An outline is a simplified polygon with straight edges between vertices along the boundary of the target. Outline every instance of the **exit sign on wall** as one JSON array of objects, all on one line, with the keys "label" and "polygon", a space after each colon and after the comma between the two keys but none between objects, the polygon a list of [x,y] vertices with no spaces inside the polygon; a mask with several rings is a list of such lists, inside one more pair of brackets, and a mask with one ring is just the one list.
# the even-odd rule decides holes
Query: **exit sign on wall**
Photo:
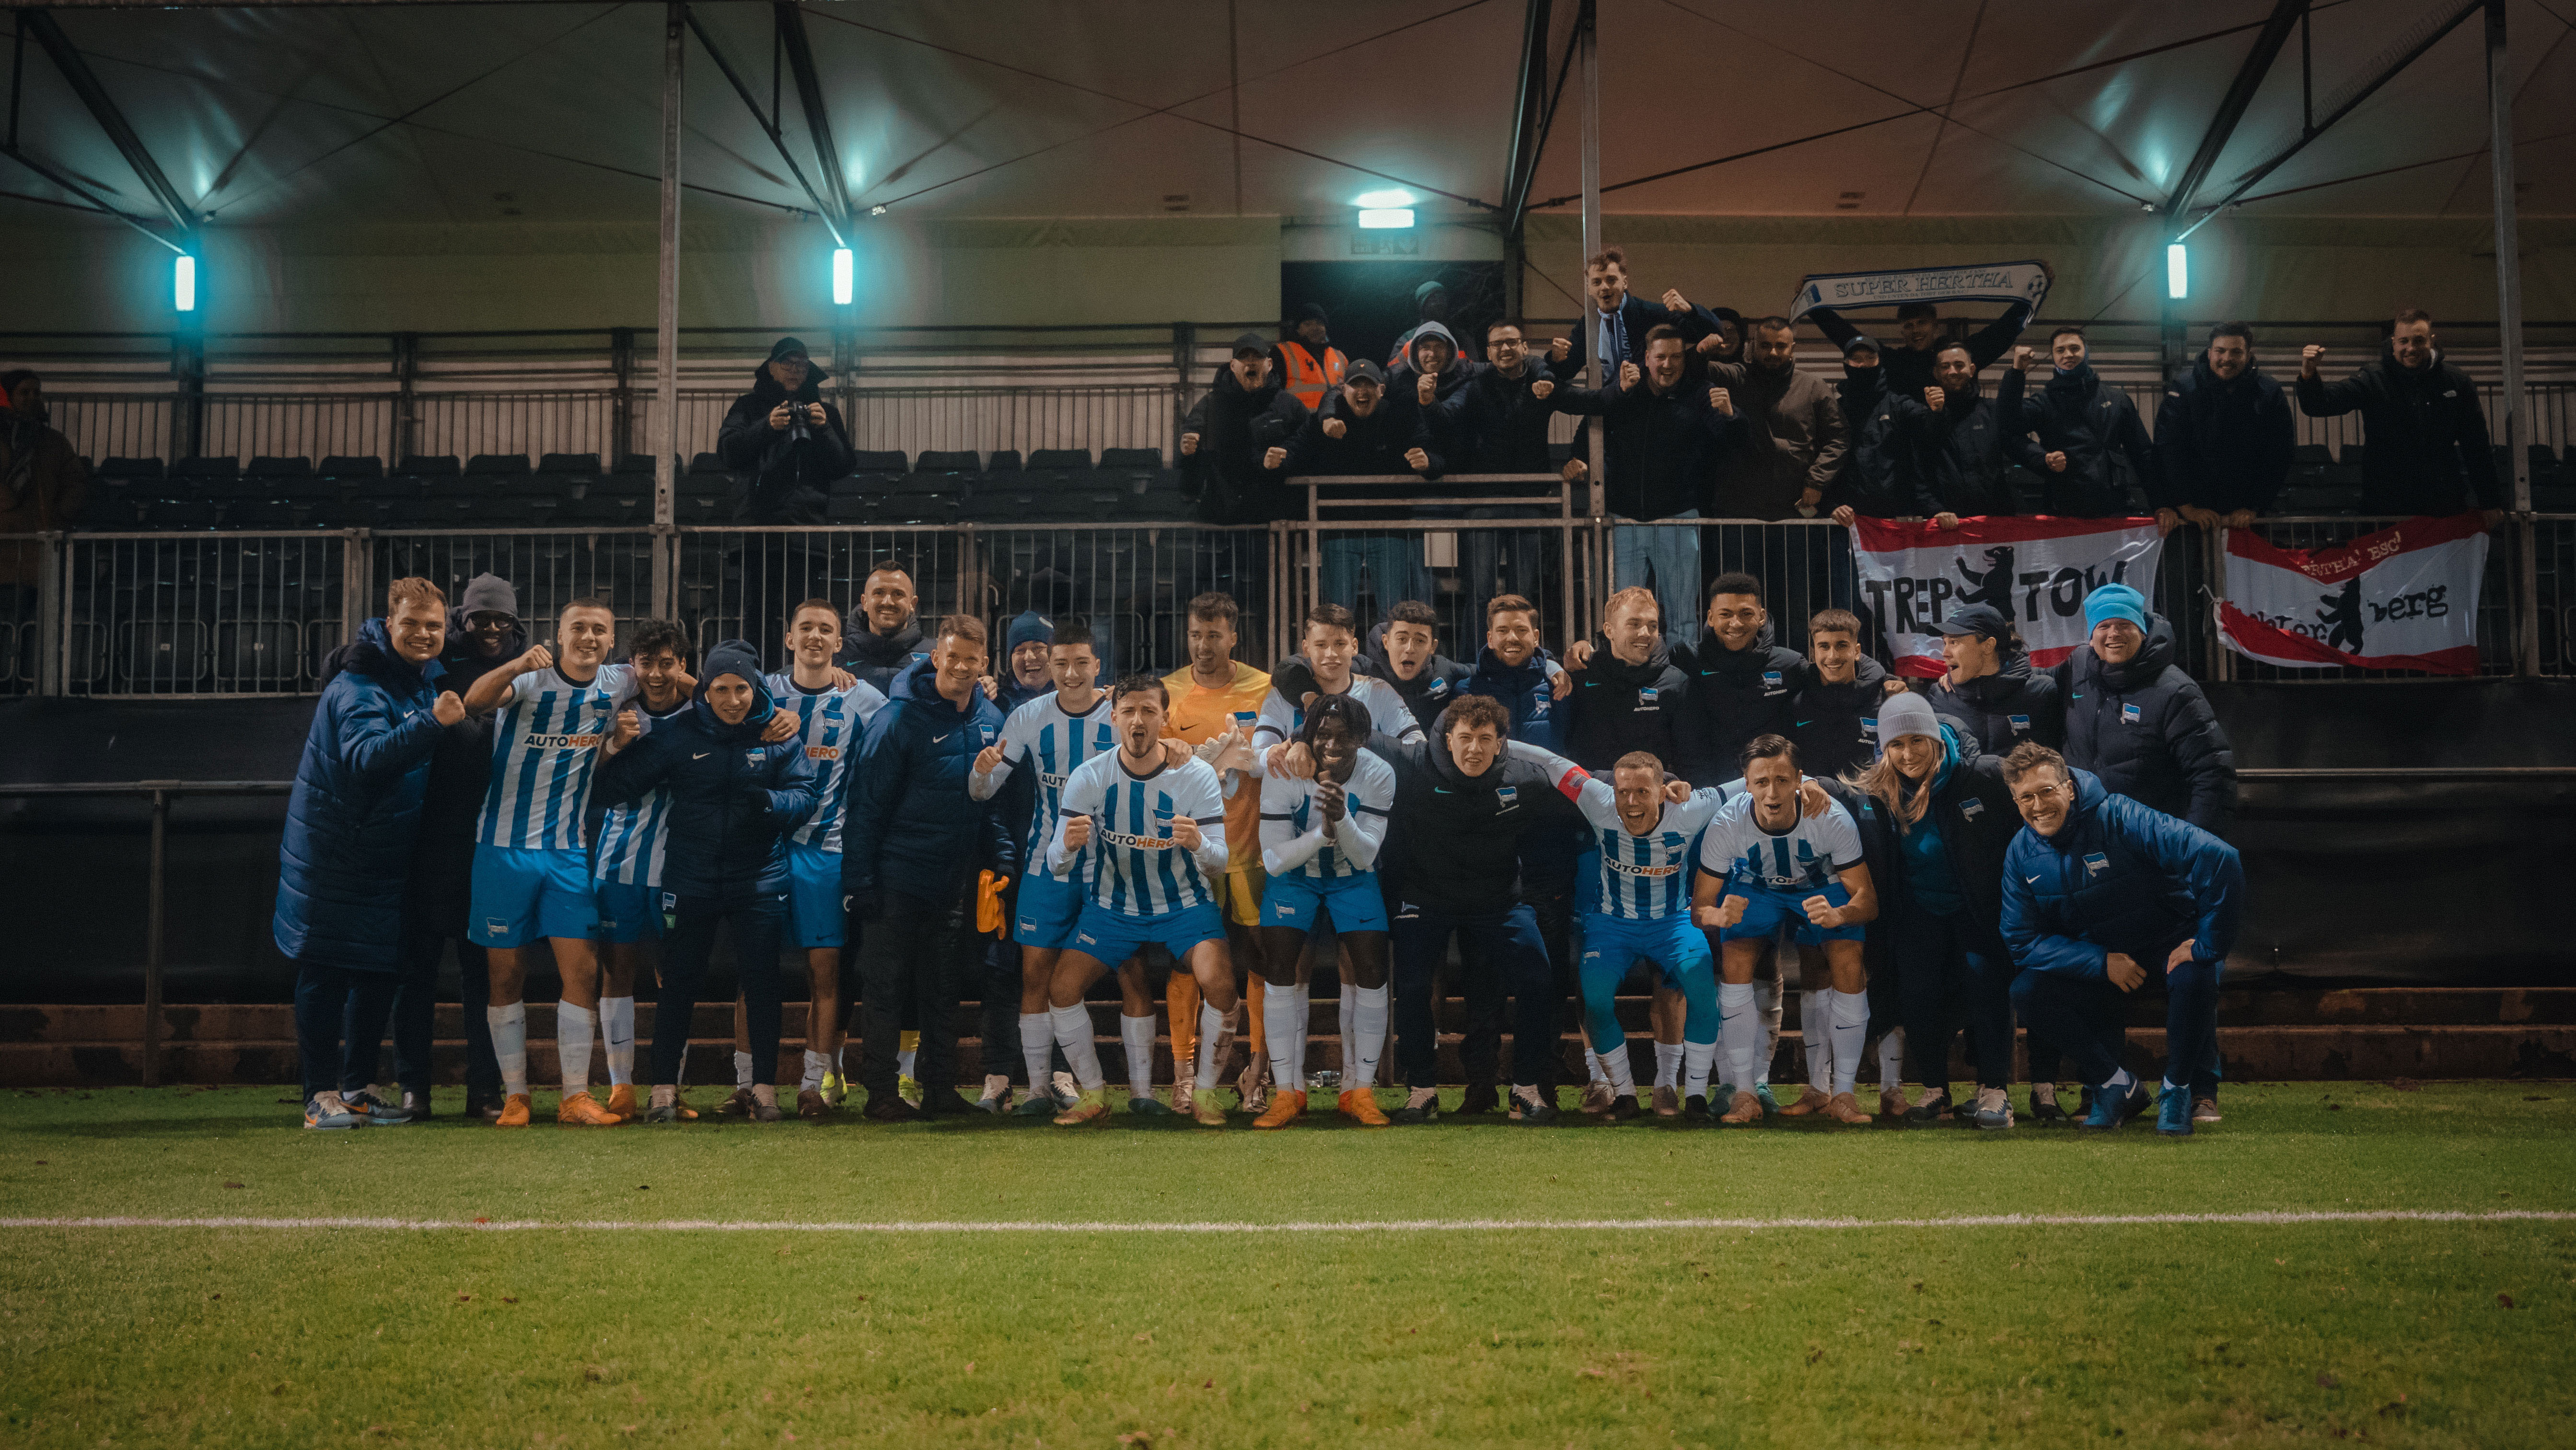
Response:
[{"label": "exit sign on wall", "polygon": [[1419,234],[1411,230],[1355,230],[1350,233],[1350,254],[1356,256],[1419,256]]}]

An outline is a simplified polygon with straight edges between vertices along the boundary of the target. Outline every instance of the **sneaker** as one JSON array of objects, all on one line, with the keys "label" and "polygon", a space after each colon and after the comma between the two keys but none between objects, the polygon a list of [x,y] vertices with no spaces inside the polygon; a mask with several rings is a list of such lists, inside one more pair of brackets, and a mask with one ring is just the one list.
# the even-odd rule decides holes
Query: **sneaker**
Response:
[{"label": "sneaker", "polygon": [[357,1129],[367,1125],[366,1115],[353,1109],[336,1093],[323,1093],[306,1102],[303,1125],[308,1129],[325,1130]]},{"label": "sneaker", "polygon": [[1766,1082],[1757,1082],[1753,1090],[1753,1094],[1766,1114],[1775,1115],[1782,1111],[1782,1107],[1774,1096],[1771,1085]]},{"label": "sneaker", "polygon": [[[861,1115],[866,1121],[881,1123],[904,1123],[921,1121],[924,1116],[916,1106],[899,1096],[872,1095]],[[737,1095],[748,1098],[748,1089]]]},{"label": "sneaker", "polygon": [[1391,1122],[1401,1124],[1425,1124],[1436,1120],[1442,1112],[1436,1089],[1412,1089],[1404,1105],[1388,1115]]},{"label": "sneaker", "polygon": [[1908,1106],[1901,1088],[1883,1088],[1879,1096],[1879,1118],[1901,1126]]},{"label": "sneaker", "polygon": [[1077,1082],[1069,1071],[1056,1071],[1051,1074],[1050,1086],[1060,1110],[1069,1110],[1080,1102],[1081,1092]]},{"label": "sneaker", "polygon": [[799,1089],[796,1101],[796,1113],[800,1119],[808,1121],[823,1121],[830,1115],[830,1108],[819,1089]]},{"label": "sneaker", "polygon": [[1905,1120],[1912,1124],[1935,1124],[1949,1121],[1952,1116],[1953,1106],[1947,1090],[1931,1093],[1905,1111]]},{"label": "sneaker", "polygon": [[1510,1096],[1509,1122],[1541,1125],[1555,1123],[1561,1116],[1561,1112],[1555,1105],[1534,1094],[1525,1094],[1516,1087]]},{"label": "sneaker", "polygon": [[2165,1087],[2160,1091],[2157,1130],[2161,1135],[2172,1137],[2189,1136],[2194,1132],[2193,1124],[2192,1101],[2187,1087]]},{"label": "sneaker", "polygon": [[1046,1091],[1037,1091],[1024,1094],[1016,1105],[1009,1110],[1011,1117],[1052,1117],[1059,1112],[1064,1111],[1066,1106],[1055,1101],[1051,1093]]},{"label": "sneaker", "polygon": [[2092,1107],[2078,1128],[2090,1131],[2113,1131],[2154,1104],[2154,1093],[2142,1082],[2135,1082],[2126,1094],[2094,1093]]},{"label": "sneaker", "polygon": [[2190,1118],[2194,1124],[2222,1122],[2217,1100],[2209,1097],[2193,1098]]},{"label": "sneaker", "polygon": [[1268,1081],[1268,1061],[1265,1055],[1254,1057],[1239,1075],[1236,1084],[1239,1100],[1247,1111],[1260,1112],[1270,1099],[1271,1087]]},{"label": "sneaker", "polygon": [[1719,1122],[1730,1125],[1740,1125],[1758,1122],[1764,1115],[1762,1104],[1753,1092],[1736,1092],[1732,1098],[1729,1111],[1719,1118]]},{"label": "sneaker", "polygon": [[1681,1121],[1693,1125],[1704,1124],[1711,1119],[1711,1110],[1709,1101],[1705,1096],[1692,1095],[1684,1099],[1681,1112]]},{"label": "sneaker", "polygon": [[[667,1123],[694,1120],[697,1114],[679,1098],[677,1087],[654,1088],[650,1107],[643,1115],[643,1121],[650,1123]],[[621,1091],[631,1092],[631,1088],[620,1088]]]},{"label": "sneaker", "polygon": [[1455,1111],[1461,1115],[1473,1115],[1494,1112],[1500,1107],[1498,1090],[1494,1084],[1469,1084],[1463,1092],[1460,1104]]},{"label": "sneaker", "polygon": [[403,1095],[402,1109],[410,1122],[426,1122],[432,1117],[431,1099],[429,1093],[405,1091]]},{"label": "sneaker", "polygon": [[625,1120],[609,1112],[588,1091],[579,1091],[563,1097],[559,1103],[557,1121],[559,1125],[601,1127],[621,1126]]},{"label": "sneaker", "polygon": [[499,1114],[493,1121],[495,1126],[504,1128],[523,1127],[530,1125],[532,1115],[531,1095],[524,1093],[514,1093],[505,1095]]},{"label": "sneaker", "polygon": [[1986,1130],[2009,1129],[2015,1124],[2007,1092],[2003,1088],[1980,1087],[1975,1101],[1974,1120],[1977,1127]]},{"label": "sneaker", "polygon": [[[1607,1117],[1613,1122],[1624,1122],[1633,1120],[1643,1114],[1635,1094],[1623,1094],[1615,1097]],[[1678,1113],[1678,1104],[1674,1105],[1671,1112],[1665,1112],[1662,1099],[1673,1091],[1668,1088],[1659,1088],[1654,1090],[1657,1098],[1656,1110],[1660,1116],[1672,1116]]]},{"label": "sneaker", "polygon": [[954,1089],[945,1087],[926,1091],[922,1099],[916,1106],[923,1117],[950,1116],[976,1111],[975,1104]]},{"label": "sneaker", "polygon": [[756,1107],[756,1101],[749,1086],[745,1085],[736,1088],[715,1110],[719,1116],[750,1119]]},{"label": "sneaker", "polygon": [[641,1115],[638,1099],[632,1083],[612,1084],[611,1092],[606,1104],[607,1110],[627,1122],[636,1121]]},{"label": "sneaker", "polygon": [[[1679,1092],[1677,1088],[1669,1085],[1658,1085],[1652,1089],[1651,1097],[1652,1109],[1656,1116],[1666,1118],[1676,1117],[1680,1110]],[[1633,1107],[1634,1100],[1630,1099]]]},{"label": "sneaker", "polygon": [[1811,1085],[1804,1087],[1797,1099],[1779,1109],[1780,1115],[1790,1117],[1802,1117],[1822,1112],[1827,1106],[1830,1096]]},{"label": "sneaker", "polygon": [[1595,1080],[1585,1084],[1578,1102],[1578,1111],[1590,1116],[1605,1116],[1612,1111],[1615,1095],[1613,1087],[1607,1081]]},{"label": "sneaker", "polygon": [[1390,1118],[1378,1107],[1373,1089],[1356,1088],[1341,1091],[1336,1105],[1340,1114],[1364,1126],[1373,1127],[1390,1125]]},{"label": "sneaker", "polygon": [[1286,1127],[1303,1115],[1307,1108],[1308,1096],[1306,1092],[1283,1090],[1275,1094],[1267,1110],[1256,1118],[1252,1126],[1258,1129],[1274,1129]]},{"label": "sneaker", "polygon": [[918,1079],[909,1075],[901,1075],[898,1081],[898,1095],[914,1105],[918,1105],[922,1095],[922,1086]]},{"label": "sneaker", "polygon": [[499,1096],[479,1097],[469,1093],[464,1116],[495,1122],[502,1111],[503,1103]]},{"label": "sneaker", "polygon": [[1111,1110],[1105,1100],[1105,1090],[1095,1089],[1078,1093],[1076,1104],[1053,1119],[1057,1126],[1078,1126],[1105,1120],[1110,1114]]},{"label": "sneaker", "polygon": [[1249,1091],[1239,1091],[1239,1102],[1244,1111],[1257,1113],[1266,1110],[1273,1096],[1273,1089],[1265,1082],[1255,1078]]},{"label": "sneaker", "polygon": [[827,1108],[839,1109],[845,1102],[849,1091],[847,1082],[835,1068],[825,1072],[819,1091]]},{"label": "sneaker", "polygon": [[1133,1095],[1129,1101],[1128,1110],[1131,1115],[1149,1118],[1164,1118],[1176,1116],[1175,1110],[1151,1095]]},{"label": "sneaker", "polygon": [[1001,1115],[1008,1107],[1011,1089],[1010,1081],[1007,1076],[987,1075],[984,1080],[982,1093],[970,1106],[977,1111],[996,1116]]},{"label": "sneaker", "polygon": [[1859,1108],[1855,1096],[1849,1092],[1830,1096],[1822,1110],[1823,1115],[1835,1122],[1846,1125],[1864,1125],[1870,1122],[1869,1116]]},{"label": "sneaker", "polygon": [[765,1096],[756,1085],[752,1090],[754,1096],[751,1115],[751,1121],[769,1123],[781,1121],[784,1115],[775,1100],[774,1089]]},{"label": "sneaker", "polygon": [[1195,1094],[1195,1082],[1186,1078],[1175,1082],[1172,1091],[1172,1109],[1176,1114],[1189,1115],[1193,1110]]},{"label": "sneaker", "polygon": [[1219,1099],[1219,1089],[1211,1088],[1194,1093],[1191,1117],[1201,1126],[1212,1127],[1222,1127],[1227,1125],[1227,1113]]},{"label": "sneaker", "polygon": [[342,1094],[342,1101],[347,1108],[366,1117],[370,1126],[397,1125],[410,1122],[408,1111],[387,1102],[369,1087],[352,1094]]},{"label": "sneaker", "polygon": [[2045,1096],[2034,1086],[2030,1101],[2030,1115],[2033,1121],[2043,1126],[2062,1126],[2072,1122],[2073,1118],[2058,1101],[2053,1088]]}]

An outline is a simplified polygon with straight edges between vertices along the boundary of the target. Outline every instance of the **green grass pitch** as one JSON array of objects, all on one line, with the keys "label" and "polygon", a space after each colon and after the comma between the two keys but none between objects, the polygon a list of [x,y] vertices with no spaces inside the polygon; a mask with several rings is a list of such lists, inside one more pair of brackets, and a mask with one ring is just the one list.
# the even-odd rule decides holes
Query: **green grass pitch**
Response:
[{"label": "green grass pitch", "polygon": [[[1278,1134],[1132,1121],[1077,1132],[1021,1121],[554,1128],[504,1132],[464,1121],[308,1134],[283,1088],[0,1093],[0,1446],[1583,1446],[2532,1446],[2576,1444],[2576,1220],[2491,1215],[2576,1210],[2576,1084],[2231,1085],[2224,1123],[2178,1143],[2137,1124],[2102,1139],[2056,1130],[1521,1126],[1486,1118],[1369,1132],[1326,1121]],[[2464,1213],[2446,1220],[1886,1225],[1886,1220],[2398,1210]],[[28,1221],[110,1217],[542,1222],[537,1228],[83,1226]],[[1141,1232],[1148,1225],[1293,1223],[1329,1230]],[[1764,1219],[1763,1226],[1594,1224],[1645,1219]],[[762,1225],[734,1231],[650,1228],[679,1219]],[[1027,1222],[1087,1225],[1073,1232],[994,1231]],[[950,1224],[921,1232],[796,1226]]]}]

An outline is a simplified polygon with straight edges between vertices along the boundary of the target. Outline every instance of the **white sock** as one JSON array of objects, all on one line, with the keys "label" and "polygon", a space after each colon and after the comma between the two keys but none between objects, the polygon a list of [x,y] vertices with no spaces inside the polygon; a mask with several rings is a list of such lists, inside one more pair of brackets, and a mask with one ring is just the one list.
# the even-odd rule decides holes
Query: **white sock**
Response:
[{"label": "white sock", "polygon": [[1705,1099],[1709,1096],[1709,1083],[1717,1050],[1717,1043],[1700,1044],[1687,1042],[1683,1043],[1684,1061],[1684,1096]]},{"label": "white sock", "polygon": [[2134,1084],[2135,1079],[2127,1069],[2122,1068],[2109,1080],[2098,1088],[2100,1092],[2115,1094],[2124,1093]]},{"label": "white sock", "polygon": [[1391,988],[1382,986],[1374,989],[1351,988],[1356,999],[1353,1016],[1356,1051],[1348,1057],[1343,1088],[1373,1089],[1379,1061],[1388,1035]]},{"label": "white sock", "polygon": [[1759,1050],[1762,1034],[1753,984],[1720,983],[1719,994],[1721,1038],[1727,1063],[1726,1084],[1735,1092],[1750,1093],[1754,1084],[1754,1059]]},{"label": "white sock", "polygon": [[1337,1002],[1337,1015],[1342,1064],[1343,1088],[1359,1085],[1347,1080],[1353,1075],[1356,1055],[1355,1039],[1357,1031],[1358,996],[1361,990],[1349,981],[1342,981],[1339,986]]},{"label": "white sock", "polygon": [[506,1094],[524,1096],[529,1093],[526,1045],[526,1009],[523,1003],[487,1007],[487,1019]]},{"label": "white sock", "polygon": [[1679,1086],[1683,1062],[1683,1045],[1679,1043],[1666,1043],[1659,1040],[1655,1043],[1656,1075],[1654,1086],[1659,1089]]},{"label": "white sock", "polygon": [[568,1096],[587,1091],[597,1020],[596,1012],[566,1001],[559,1001],[557,1012],[557,1043],[563,1095]]},{"label": "white sock", "polygon": [[1084,1091],[1095,1091],[1105,1086],[1105,1077],[1099,1062],[1097,1047],[1087,1007],[1077,1004],[1069,1007],[1051,1008],[1050,1015],[1053,1043],[1064,1050],[1078,1087]]},{"label": "white sock", "polygon": [[1869,1013],[1867,994],[1835,991],[1831,995],[1829,1039],[1831,1044],[1833,1080],[1832,1092],[1837,1095],[1852,1093],[1865,1044]]},{"label": "white sock", "polygon": [[[1199,1090],[1210,1090],[1218,1086],[1221,1076],[1220,1038],[1225,1034],[1230,1014],[1219,1011],[1202,997],[1199,1016],[1200,1039],[1197,1053],[1196,1084]],[[1302,1045],[1302,1028],[1294,1034]],[[1295,994],[1290,992],[1285,994],[1293,999]],[[1176,1062],[1176,1075],[1181,1067]]]},{"label": "white sock", "polygon": [[1154,1014],[1139,1018],[1122,1016],[1119,1021],[1132,1098],[1149,1098],[1154,1095],[1153,1082],[1154,1054],[1159,1019]]},{"label": "white sock", "polygon": [[1603,1060],[1595,1049],[1587,1043],[1584,1053],[1588,1083],[1606,1085],[1610,1082]]},{"label": "white sock", "polygon": [[1019,1014],[1019,1029],[1028,1089],[1033,1094],[1047,1092],[1051,1051],[1054,1043],[1051,1021],[1046,1012]]},{"label": "white sock", "polygon": [[1267,988],[1262,1014],[1273,1084],[1281,1092],[1305,1090],[1304,1064],[1307,1006],[1302,989],[1272,984]]},{"label": "white sock", "polygon": [[1809,1074],[1809,1085],[1821,1092],[1831,1095],[1836,1053],[1829,1023],[1828,992],[1820,989],[1800,991],[1802,1045]]},{"label": "white sock", "polygon": [[635,1053],[635,999],[631,996],[621,997],[603,997],[600,1002],[599,1021],[609,1078],[612,1085],[628,1085],[632,1084]]},{"label": "white sock", "polygon": [[1777,1045],[1782,1023],[1783,994],[1778,980],[1774,978],[1752,983],[1757,996],[1762,1034],[1759,1059],[1755,1066],[1754,1084],[1761,1085],[1769,1084],[1771,1067],[1777,1056]]},{"label": "white sock", "polygon": [[732,1056],[738,1090],[752,1086],[753,1066],[753,1057],[748,1051],[735,1051]]},{"label": "white sock", "polygon": [[[1624,1042],[1601,1058],[1614,1097],[1636,1097],[1631,1056]],[[1662,1045],[1658,1044],[1659,1066]]]},{"label": "white sock", "polygon": [[897,1055],[898,1072],[901,1077],[910,1077],[914,1075],[917,1051],[913,1050],[900,1050]]},{"label": "white sock", "polygon": [[1903,1084],[1903,1060],[1905,1045],[1904,1029],[1900,1026],[1889,1031],[1880,1038],[1878,1050],[1881,1092],[1901,1091]]},{"label": "white sock", "polygon": [[811,1090],[819,1092],[824,1077],[829,1067],[829,1059],[823,1054],[809,1048],[803,1051],[803,1071],[799,1086],[801,1091]]}]

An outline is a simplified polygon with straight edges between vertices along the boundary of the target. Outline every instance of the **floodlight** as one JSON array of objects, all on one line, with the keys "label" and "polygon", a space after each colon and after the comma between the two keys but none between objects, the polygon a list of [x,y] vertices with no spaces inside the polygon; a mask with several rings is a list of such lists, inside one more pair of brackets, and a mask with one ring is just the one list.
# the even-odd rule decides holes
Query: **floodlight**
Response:
[{"label": "floodlight", "polygon": [[183,254],[175,258],[174,289],[176,310],[183,313],[194,312],[197,306],[196,258]]},{"label": "floodlight", "polygon": [[854,286],[852,251],[847,247],[834,250],[832,265],[832,291],[834,305],[847,306],[852,302]]},{"label": "floodlight", "polygon": [[2188,292],[2188,265],[2186,244],[2179,242],[2168,244],[2166,251],[2166,266],[2169,299],[2186,299]]},{"label": "floodlight", "polygon": [[1357,225],[1363,229],[1381,229],[1410,228],[1415,225],[1415,212],[1408,208],[1387,208],[1383,209],[1362,209],[1357,214]]}]

